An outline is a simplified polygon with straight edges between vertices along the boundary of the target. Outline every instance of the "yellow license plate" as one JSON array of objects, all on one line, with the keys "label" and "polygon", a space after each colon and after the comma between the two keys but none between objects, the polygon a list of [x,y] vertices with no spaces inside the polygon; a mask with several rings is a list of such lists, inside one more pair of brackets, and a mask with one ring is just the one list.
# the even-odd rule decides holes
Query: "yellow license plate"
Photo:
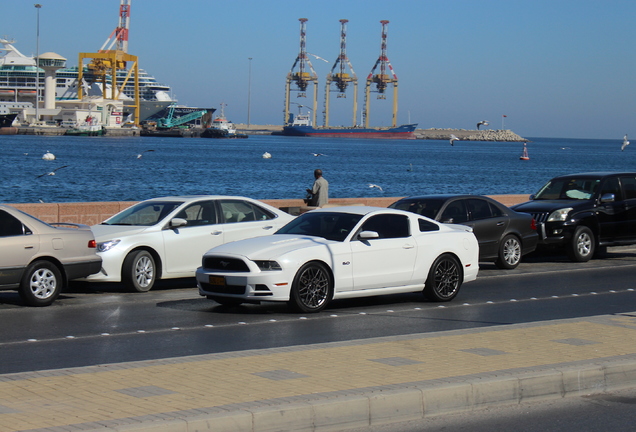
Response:
[{"label": "yellow license plate", "polygon": [[209,276],[209,283],[212,285],[221,286],[225,286],[225,278],[221,276]]}]

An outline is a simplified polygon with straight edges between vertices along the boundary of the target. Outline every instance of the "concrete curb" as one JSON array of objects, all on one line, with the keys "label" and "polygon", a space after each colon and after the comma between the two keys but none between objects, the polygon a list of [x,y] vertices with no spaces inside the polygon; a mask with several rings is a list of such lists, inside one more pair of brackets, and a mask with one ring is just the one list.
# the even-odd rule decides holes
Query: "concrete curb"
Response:
[{"label": "concrete curb", "polygon": [[549,367],[533,372],[505,371],[477,377],[464,377],[441,382],[409,383],[363,390],[359,394],[354,390],[341,395],[306,395],[306,401],[260,401],[257,406],[216,407],[216,413],[190,415],[165,413],[165,419],[123,425],[105,424],[103,428],[81,430],[88,432],[109,431],[130,432],[214,432],[331,431],[416,420],[439,415],[471,411],[485,408],[595,394],[636,386],[636,359],[633,355],[618,359],[595,360],[588,363]]}]

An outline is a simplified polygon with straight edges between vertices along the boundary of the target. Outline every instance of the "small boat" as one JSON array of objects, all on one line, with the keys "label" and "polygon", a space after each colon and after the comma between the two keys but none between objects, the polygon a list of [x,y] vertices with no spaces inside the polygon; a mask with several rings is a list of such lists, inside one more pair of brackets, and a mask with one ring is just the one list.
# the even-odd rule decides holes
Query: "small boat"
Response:
[{"label": "small boat", "polygon": [[212,121],[211,127],[207,128],[201,133],[201,137],[206,138],[248,138],[248,135],[246,134],[237,133],[234,124],[226,119],[224,112],[224,108],[225,104],[221,103],[221,111],[219,115]]},{"label": "small boat", "polygon": [[525,142],[523,145],[523,149],[522,154],[519,159],[522,160],[530,160]]},{"label": "small boat", "polygon": [[65,135],[74,136],[99,136],[103,135],[104,131],[102,126],[97,117],[89,115],[83,122],[77,122],[74,128],[68,129],[65,133]]}]

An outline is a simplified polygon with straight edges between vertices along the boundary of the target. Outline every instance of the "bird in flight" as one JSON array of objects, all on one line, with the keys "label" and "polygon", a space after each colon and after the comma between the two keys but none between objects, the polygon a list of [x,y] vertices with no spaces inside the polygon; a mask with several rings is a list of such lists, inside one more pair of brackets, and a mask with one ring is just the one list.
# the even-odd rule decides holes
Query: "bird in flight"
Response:
[{"label": "bird in flight", "polygon": [[487,121],[481,121],[477,123],[477,130],[479,130],[481,125],[485,126],[488,126],[489,124],[489,122]]},{"label": "bird in flight", "polygon": [[450,141],[449,139],[451,146],[454,146],[454,141],[459,141],[459,138],[457,137],[453,134],[450,135]]},{"label": "bird in flight", "polygon": [[368,184],[368,187],[371,188],[376,188],[380,190],[381,191],[383,191],[382,187],[378,186],[380,185],[372,184]]},{"label": "bird in flight", "polygon": [[63,168],[69,167],[67,166],[69,165],[65,165],[57,168],[50,172],[42,174],[36,177],[37,178],[39,178],[45,176],[51,176],[56,175],[55,172]]},{"label": "bird in flight", "polygon": [[153,152],[156,150],[151,149],[149,150],[147,150],[141,153],[136,155],[137,160],[138,159],[141,159],[143,157],[143,153],[149,152]]},{"label": "bird in flight", "polygon": [[630,143],[627,138],[629,137],[627,136],[629,135],[625,134],[621,148],[621,151],[623,151],[627,145],[631,144]]},{"label": "bird in flight", "polygon": [[327,155],[320,153],[311,153],[314,157],[325,156]]}]

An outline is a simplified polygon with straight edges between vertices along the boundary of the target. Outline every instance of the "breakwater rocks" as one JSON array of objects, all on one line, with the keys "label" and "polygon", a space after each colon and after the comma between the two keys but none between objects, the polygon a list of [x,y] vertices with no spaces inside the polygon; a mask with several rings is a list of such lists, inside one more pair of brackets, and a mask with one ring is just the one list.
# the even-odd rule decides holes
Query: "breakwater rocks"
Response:
[{"label": "breakwater rocks", "polygon": [[416,129],[414,133],[415,133],[417,139],[444,140],[450,140],[450,135],[453,134],[460,140],[471,141],[490,141],[513,142],[527,142],[528,140],[518,135],[510,130],[476,130],[454,129],[442,129],[433,128],[429,129]]}]

